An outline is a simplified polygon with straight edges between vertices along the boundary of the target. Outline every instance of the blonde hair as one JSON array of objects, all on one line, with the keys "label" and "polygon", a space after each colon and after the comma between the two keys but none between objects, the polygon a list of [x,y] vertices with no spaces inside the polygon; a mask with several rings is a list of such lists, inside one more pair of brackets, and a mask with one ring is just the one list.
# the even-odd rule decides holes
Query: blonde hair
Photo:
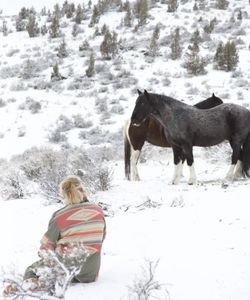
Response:
[{"label": "blonde hair", "polygon": [[87,200],[86,192],[82,185],[81,179],[79,177],[72,175],[71,175],[67,177],[60,183],[60,191],[64,199],[65,206],[66,205],[73,204],[77,204],[83,201]]}]

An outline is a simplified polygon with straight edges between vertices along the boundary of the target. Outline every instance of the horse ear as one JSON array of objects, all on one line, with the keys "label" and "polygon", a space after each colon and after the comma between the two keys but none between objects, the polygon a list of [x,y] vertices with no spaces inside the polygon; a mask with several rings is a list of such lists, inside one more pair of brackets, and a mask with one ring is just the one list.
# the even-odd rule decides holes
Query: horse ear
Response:
[{"label": "horse ear", "polygon": [[137,91],[140,96],[142,93],[138,88]]},{"label": "horse ear", "polygon": [[149,95],[146,89],[145,88],[144,93],[147,97],[148,95],[149,97]]},{"label": "horse ear", "polygon": [[212,97],[215,97],[214,93],[213,92]]}]

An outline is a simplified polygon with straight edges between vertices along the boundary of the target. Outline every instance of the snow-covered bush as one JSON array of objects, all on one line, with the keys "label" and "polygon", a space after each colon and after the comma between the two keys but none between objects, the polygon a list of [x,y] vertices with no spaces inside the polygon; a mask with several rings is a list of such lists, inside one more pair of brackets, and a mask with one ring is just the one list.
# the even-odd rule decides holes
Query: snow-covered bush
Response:
[{"label": "snow-covered bush", "polygon": [[26,110],[24,109],[30,110],[33,114],[37,113],[41,110],[41,106],[40,102],[36,101],[30,97],[27,97],[25,101],[25,102],[20,105],[19,104],[19,109]]},{"label": "snow-covered bush", "polygon": [[166,287],[164,287],[164,284],[159,283],[155,278],[155,271],[159,261],[155,262],[151,261],[146,261],[146,263],[145,267],[142,267],[142,273],[141,271],[140,277],[135,278],[135,279],[132,285],[128,286],[129,292],[129,298],[127,299],[134,300],[142,300],[159,299],[170,300],[170,296],[168,291]]},{"label": "snow-covered bush", "polygon": [[77,114],[72,116],[73,119],[73,123],[76,128],[88,128],[92,126],[93,125],[92,121],[88,120],[84,118],[83,118],[81,114]]},{"label": "snow-covered bush", "polygon": [[13,299],[23,299],[27,297],[46,300],[54,300],[65,299],[65,294],[70,284],[74,278],[80,272],[86,261],[89,255],[89,251],[81,246],[79,247],[74,246],[72,252],[59,255],[52,251],[45,252],[39,252],[43,263],[33,270],[38,276],[41,287],[35,290],[31,290],[29,282],[22,282],[22,276],[14,270],[11,272],[2,271],[0,283],[3,285],[6,284],[10,284],[17,289],[13,296],[12,294]]},{"label": "snow-covered bush", "polygon": [[0,192],[3,198],[7,200],[12,199],[19,199],[24,197],[27,193],[27,181],[25,177],[21,171],[18,168],[14,167],[14,163],[12,167],[5,168],[7,167],[3,165],[0,166],[2,177],[2,179],[0,183]]},{"label": "snow-covered bush", "polygon": [[48,138],[49,142],[56,144],[64,142],[67,142],[68,140],[67,136],[59,130],[56,127],[56,129],[51,131],[48,135]]}]

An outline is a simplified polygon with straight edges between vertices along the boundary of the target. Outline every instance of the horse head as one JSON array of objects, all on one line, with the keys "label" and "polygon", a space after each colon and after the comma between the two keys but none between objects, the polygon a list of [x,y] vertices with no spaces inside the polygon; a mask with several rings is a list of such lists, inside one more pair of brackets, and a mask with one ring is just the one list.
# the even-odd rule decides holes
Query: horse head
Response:
[{"label": "horse head", "polygon": [[223,102],[219,97],[215,96],[214,92],[211,97],[207,99],[210,100],[214,105],[215,106],[222,104]]},{"label": "horse head", "polygon": [[145,89],[143,93],[142,92],[138,90],[138,93],[139,95],[136,101],[135,107],[132,114],[131,118],[131,122],[133,126],[139,127],[144,120],[153,112],[152,100],[150,99],[150,95]]}]

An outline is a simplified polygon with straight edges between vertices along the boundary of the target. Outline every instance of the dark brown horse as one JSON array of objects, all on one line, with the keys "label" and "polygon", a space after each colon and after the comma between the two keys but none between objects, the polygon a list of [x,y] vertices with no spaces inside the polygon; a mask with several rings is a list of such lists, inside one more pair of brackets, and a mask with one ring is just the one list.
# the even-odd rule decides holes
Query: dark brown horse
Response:
[{"label": "dark brown horse", "polygon": [[[125,175],[128,180],[140,180],[138,172],[137,165],[141,151],[145,141],[153,145],[163,147],[171,147],[164,133],[164,128],[151,114],[139,127],[133,126],[129,120],[126,122],[124,130],[124,155],[125,171]],[[214,107],[223,103],[221,99],[217,97],[214,94],[209,98],[194,105],[196,107],[200,109],[205,109]]]}]

